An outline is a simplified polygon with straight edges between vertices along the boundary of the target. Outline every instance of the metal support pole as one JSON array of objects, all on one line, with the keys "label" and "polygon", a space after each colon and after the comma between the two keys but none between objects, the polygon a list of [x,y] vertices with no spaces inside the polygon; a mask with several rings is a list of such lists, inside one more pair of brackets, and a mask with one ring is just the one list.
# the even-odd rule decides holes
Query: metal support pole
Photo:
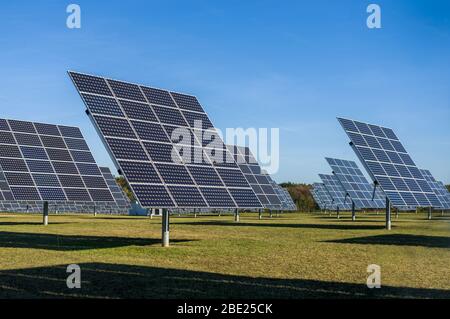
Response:
[{"label": "metal support pole", "polygon": [[432,215],[433,209],[432,207],[429,207],[428,212],[428,220],[431,220],[432,219]]},{"label": "metal support pole", "polygon": [[390,201],[386,196],[386,228],[387,230],[391,230],[391,206]]},{"label": "metal support pole", "polygon": [[271,219],[273,216],[272,210],[269,210],[270,216]]},{"label": "metal support pole", "polygon": [[94,214],[94,218],[97,214],[96,209],[96,206],[95,203],[93,208]]},{"label": "metal support pole", "polygon": [[338,205],[336,212],[337,212],[337,219],[340,219],[340,209]]},{"label": "metal support pole", "polygon": [[48,224],[48,215],[49,205],[47,201],[46,200],[43,204],[43,225],[47,226]]},{"label": "metal support pole", "polygon": [[235,209],[235,222],[239,222],[240,221],[239,210],[237,209]]},{"label": "metal support pole", "polygon": [[352,221],[355,221],[356,219],[355,203],[353,201],[352,203]]},{"label": "metal support pole", "polygon": [[162,212],[162,246],[165,247],[169,247],[169,212],[167,209],[163,209]]},{"label": "metal support pole", "polygon": [[259,216],[259,220],[263,219],[262,218],[262,210],[260,209],[258,210]]},{"label": "metal support pole", "polygon": [[194,214],[194,218],[197,218],[197,213],[195,207],[193,210]]},{"label": "metal support pole", "polygon": [[397,207],[395,210],[396,214],[396,219],[398,219],[399,215],[399,211]]}]

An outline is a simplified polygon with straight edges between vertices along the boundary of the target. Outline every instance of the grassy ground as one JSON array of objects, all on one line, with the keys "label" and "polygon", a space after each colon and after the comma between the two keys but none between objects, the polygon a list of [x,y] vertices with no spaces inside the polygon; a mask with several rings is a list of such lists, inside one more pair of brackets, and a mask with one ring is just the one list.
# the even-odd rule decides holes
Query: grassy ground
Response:
[{"label": "grassy ground", "polygon": [[[392,231],[384,231],[384,216],[375,214],[359,215],[357,221],[353,223],[345,213],[340,220],[321,214],[290,214],[259,220],[254,214],[241,214],[241,223],[233,223],[233,216],[171,217],[171,248],[160,247],[161,227],[159,218],[91,216],[50,216],[50,226],[40,225],[41,215],[12,215],[2,214],[0,218],[0,298],[62,297],[139,298],[262,298],[267,297],[286,298],[357,297],[450,297],[450,217],[439,217],[429,222],[423,214],[402,214],[398,220],[394,218]],[[82,289],[68,289],[66,285],[66,266],[74,263],[81,266]],[[368,289],[366,285],[368,264],[380,264],[382,275],[382,289]]]}]

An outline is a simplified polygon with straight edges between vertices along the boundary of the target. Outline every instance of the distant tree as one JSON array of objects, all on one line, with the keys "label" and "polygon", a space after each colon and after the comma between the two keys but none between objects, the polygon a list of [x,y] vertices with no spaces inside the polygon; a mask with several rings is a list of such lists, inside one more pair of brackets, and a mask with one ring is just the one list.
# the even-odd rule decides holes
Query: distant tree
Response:
[{"label": "distant tree", "polygon": [[446,186],[450,193],[450,185],[446,185]]},{"label": "distant tree", "polygon": [[131,201],[135,201],[136,200],[134,195],[130,187],[125,178],[120,176],[121,177],[116,177],[116,180],[118,184],[122,189],[126,195]]},{"label": "distant tree", "polygon": [[317,206],[312,196],[311,191],[311,185],[305,184],[297,184],[289,182],[285,183],[281,183],[280,185],[288,190],[297,207],[300,211],[307,212],[317,209]]}]

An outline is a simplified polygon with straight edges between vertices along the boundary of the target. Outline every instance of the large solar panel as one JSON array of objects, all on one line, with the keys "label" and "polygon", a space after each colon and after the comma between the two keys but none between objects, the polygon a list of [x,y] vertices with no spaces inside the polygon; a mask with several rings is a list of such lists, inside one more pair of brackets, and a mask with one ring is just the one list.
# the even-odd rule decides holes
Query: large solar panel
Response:
[{"label": "large solar panel", "polygon": [[196,97],[154,88],[73,72],[69,73],[88,110],[90,117],[122,175],[126,178],[136,197],[142,206],[148,208],[261,208],[261,204],[221,139]]},{"label": "large solar panel", "polygon": [[347,194],[345,190],[344,190],[336,176],[332,175],[320,174],[319,175],[327,191],[332,199],[334,204],[340,209],[347,210],[351,209],[350,199],[347,198]]},{"label": "large solar panel", "polygon": [[10,189],[14,201],[58,201],[107,202],[113,201],[112,196],[79,129],[75,127],[71,127],[14,120],[0,119],[0,164],[6,181]]},{"label": "large solar panel", "polygon": [[318,190],[313,186],[311,189],[311,193],[313,197],[314,200],[321,210],[325,210],[326,209],[326,205],[323,200],[319,195]]},{"label": "large solar panel", "polygon": [[427,181],[429,185],[434,192],[438,198],[441,204],[442,205],[438,208],[446,209],[450,209],[450,195],[447,189],[443,183],[436,180],[433,176],[429,170],[421,169],[421,172]]},{"label": "large solar panel", "polygon": [[333,200],[327,191],[324,184],[322,183],[314,183],[313,185],[314,193],[317,197],[318,201],[317,202],[320,208],[323,209],[328,209],[332,210],[337,208],[336,204],[333,203]]},{"label": "large solar panel", "polygon": [[410,156],[392,129],[341,118],[337,118],[349,137],[353,148],[355,152],[360,159],[375,182],[379,184],[381,188],[393,206],[398,208],[407,207],[413,208],[420,207],[438,207],[441,205],[439,200]]},{"label": "large solar panel", "polygon": [[264,208],[276,210],[282,208],[282,203],[272,184],[272,180],[266,172],[262,170],[259,164],[248,147],[227,145],[228,151],[233,154],[236,162],[243,173],[247,181],[250,185]]},{"label": "large solar panel", "polygon": [[125,213],[126,212],[130,209],[131,209],[131,204],[129,200],[126,196],[121,188],[117,183],[109,168],[107,167],[99,167],[112,194],[116,204],[118,207],[118,209],[122,209]]},{"label": "large solar panel", "polygon": [[382,193],[379,188],[376,189],[374,195],[374,185],[369,184],[369,183],[355,162],[346,160],[327,158],[326,159],[333,171],[333,173],[337,178],[348,195],[354,203],[357,209],[376,208],[385,208],[385,200]]}]

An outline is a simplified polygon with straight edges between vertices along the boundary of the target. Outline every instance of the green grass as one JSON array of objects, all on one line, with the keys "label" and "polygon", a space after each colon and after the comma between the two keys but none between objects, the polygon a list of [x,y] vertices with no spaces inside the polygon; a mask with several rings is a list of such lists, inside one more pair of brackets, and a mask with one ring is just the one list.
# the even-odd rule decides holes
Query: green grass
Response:
[{"label": "green grass", "polygon": [[[160,244],[161,227],[159,218],[97,216],[51,215],[49,226],[40,225],[41,215],[12,215],[2,214],[0,218],[0,298],[72,297],[123,298],[256,298],[387,297],[450,297],[450,217],[439,217],[429,222],[424,214],[401,214],[399,219],[393,219],[393,230],[384,230],[384,215],[358,215],[357,222],[352,222],[345,213],[340,220],[321,214],[286,214],[279,217],[258,219],[256,214],[241,214],[241,223],[233,223],[233,216],[181,217],[171,216],[171,248],[162,248]],[[82,288],[70,290],[66,286],[66,265],[74,263],[80,265],[82,273]],[[368,289],[366,285],[368,264],[380,264],[382,273],[382,289]]]}]

